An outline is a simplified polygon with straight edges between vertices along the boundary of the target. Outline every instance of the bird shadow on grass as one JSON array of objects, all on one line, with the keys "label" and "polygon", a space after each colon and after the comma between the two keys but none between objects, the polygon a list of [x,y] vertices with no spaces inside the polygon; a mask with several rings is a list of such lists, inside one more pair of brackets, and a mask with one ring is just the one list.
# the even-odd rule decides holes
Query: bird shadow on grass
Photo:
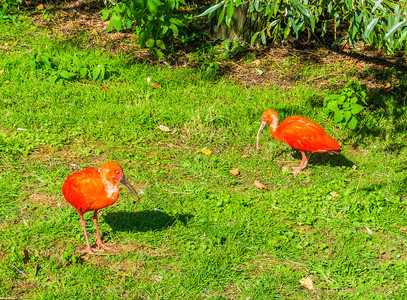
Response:
[{"label": "bird shadow on grass", "polygon": [[104,221],[111,226],[113,232],[122,231],[137,231],[141,232],[162,230],[169,227],[173,226],[176,222],[180,222],[185,226],[192,217],[192,215],[183,215],[171,216],[165,213],[158,210],[147,210],[149,211],[132,212],[122,211],[109,213],[104,216]]}]

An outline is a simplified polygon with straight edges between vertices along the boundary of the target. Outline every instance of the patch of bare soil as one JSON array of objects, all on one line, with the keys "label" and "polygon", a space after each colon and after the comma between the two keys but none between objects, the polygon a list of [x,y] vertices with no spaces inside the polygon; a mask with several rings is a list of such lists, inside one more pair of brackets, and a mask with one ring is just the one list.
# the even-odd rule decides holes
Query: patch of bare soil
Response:
[{"label": "patch of bare soil", "polygon": [[30,202],[30,206],[36,206],[41,205],[49,207],[57,208],[61,206],[67,206],[66,201],[63,200],[62,197],[57,197],[52,195],[48,195],[44,193],[37,191],[32,191],[34,192],[29,195]]},{"label": "patch of bare soil", "polygon": [[[363,44],[359,44],[356,51],[348,45],[344,44],[334,50],[328,49],[316,41],[294,41],[289,42],[284,41],[261,47],[249,49],[250,54],[257,58],[250,63],[245,57],[234,57],[227,61],[218,63],[222,75],[246,86],[278,86],[287,88],[300,82],[311,84],[322,89],[330,80],[351,74],[361,80],[370,88],[381,89],[391,91],[397,83],[394,72],[383,72],[387,69],[391,69],[397,72],[406,72],[406,57],[394,57],[383,55],[380,51],[376,51]],[[43,4],[42,8],[47,10],[47,16],[38,9],[34,15],[33,20],[35,24],[48,29],[57,40],[62,36],[64,41],[78,43],[79,47],[104,49],[112,53],[126,53],[132,56],[136,61],[153,63],[164,66],[169,63],[174,67],[195,67],[200,65],[191,61],[191,55],[186,49],[179,49],[165,60],[156,59],[145,50],[139,48],[137,38],[131,31],[105,33],[109,21],[102,21],[100,10],[104,8],[101,3],[93,0],[79,0],[56,4]],[[309,78],[303,71],[309,64],[328,66],[330,71],[323,75]],[[380,72],[366,72],[366,67],[375,70]],[[87,40],[78,40],[86,32]]]}]

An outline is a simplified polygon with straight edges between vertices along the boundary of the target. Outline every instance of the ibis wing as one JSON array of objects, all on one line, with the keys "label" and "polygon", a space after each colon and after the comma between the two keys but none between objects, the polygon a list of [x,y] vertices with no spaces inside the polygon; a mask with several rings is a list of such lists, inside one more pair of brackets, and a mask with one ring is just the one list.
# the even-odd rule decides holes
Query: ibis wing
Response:
[{"label": "ibis wing", "polygon": [[328,135],[320,125],[306,118],[299,116],[295,116],[285,119],[278,128],[279,134],[283,142],[296,149],[305,151],[324,152],[331,150],[340,150],[340,146],[333,138]]},{"label": "ibis wing", "polygon": [[82,171],[71,174],[66,180],[63,186],[62,191],[66,200],[76,208],[78,212],[83,214],[87,211],[94,209],[98,209],[98,203],[106,199],[107,197],[107,193],[102,181],[100,180],[100,176],[99,171],[93,168],[89,168]]}]

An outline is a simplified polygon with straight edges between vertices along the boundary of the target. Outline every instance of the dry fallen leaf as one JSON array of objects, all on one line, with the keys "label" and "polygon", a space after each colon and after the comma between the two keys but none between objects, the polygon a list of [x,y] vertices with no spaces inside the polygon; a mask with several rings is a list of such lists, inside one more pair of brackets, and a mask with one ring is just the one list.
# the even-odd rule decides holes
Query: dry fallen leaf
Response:
[{"label": "dry fallen leaf", "polygon": [[204,154],[209,156],[210,155],[212,154],[212,151],[208,149],[198,149],[197,152],[200,152]]},{"label": "dry fallen leaf", "polygon": [[43,4],[39,4],[36,8],[38,9],[36,10],[43,10],[44,9],[44,5]]},{"label": "dry fallen leaf", "polygon": [[13,43],[13,47],[14,46],[18,45],[18,41],[16,39]]},{"label": "dry fallen leaf", "polygon": [[254,185],[258,188],[262,190],[266,190],[267,188],[265,185],[257,180],[255,180]]},{"label": "dry fallen leaf", "polygon": [[252,63],[258,66],[259,64],[260,66],[261,60],[259,59],[257,59],[252,62]]},{"label": "dry fallen leaf", "polygon": [[26,266],[29,262],[29,254],[27,249],[23,249],[23,262]]},{"label": "dry fallen leaf", "polygon": [[333,191],[329,194],[333,197],[340,197],[339,194],[334,191]]},{"label": "dry fallen leaf", "polygon": [[391,84],[389,83],[385,83],[387,84],[383,87],[386,89],[390,88],[391,86]]},{"label": "dry fallen leaf", "polygon": [[399,230],[404,233],[407,233],[407,227],[401,227]]},{"label": "dry fallen leaf", "polygon": [[4,70],[0,70],[0,74],[1,76],[4,72]]},{"label": "dry fallen leaf", "polygon": [[111,90],[107,87],[103,87],[102,86],[101,91],[108,91]]},{"label": "dry fallen leaf", "polygon": [[97,30],[95,29],[94,29],[89,33],[92,35],[93,35],[97,36],[98,34]]},{"label": "dry fallen leaf", "polygon": [[171,131],[168,127],[163,125],[159,125],[158,128],[162,131],[167,132]]},{"label": "dry fallen leaf", "polygon": [[231,169],[230,172],[232,175],[237,176],[241,173],[240,172],[239,168],[234,168],[236,169]]},{"label": "dry fallen leaf", "polygon": [[302,278],[299,282],[302,286],[311,291],[314,289],[313,283],[311,278],[309,277],[305,277],[307,278]]},{"label": "dry fallen leaf", "polygon": [[248,154],[244,154],[240,157],[245,158],[249,158],[252,156]]},{"label": "dry fallen leaf", "polygon": [[152,88],[158,89],[156,88],[161,88],[161,84],[157,82],[156,82],[150,86],[154,87]]}]

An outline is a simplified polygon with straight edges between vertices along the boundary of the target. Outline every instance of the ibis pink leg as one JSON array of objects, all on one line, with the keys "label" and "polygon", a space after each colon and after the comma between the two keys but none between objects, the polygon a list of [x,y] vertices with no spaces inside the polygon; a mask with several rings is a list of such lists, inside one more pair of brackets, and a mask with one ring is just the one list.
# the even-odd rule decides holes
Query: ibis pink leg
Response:
[{"label": "ibis pink leg", "polygon": [[[97,212],[97,210],[94,211],[93,220],[95,225],[97,236],[97,241],[96,243],[99,249],[102,247],[103,248],[107,250],[110,250],[115,251],[106,245],[108,244],[103,243],[101,239],[100,234],[98,227]],[[111,245],[110,243],[109,245]]]},{"label": "ibis pink leg", "polygon": [[300,151],[302,155],[302,160],[300,166],[294,169],[294,172],[293,170],[292,174],[297,175],[307,166],[309,160],[312,153],[311,151],[306,151],[306,154],[304,151]]},{"label": "ibis pink leg", "polygon": [[84,215],[80,214],[81,222],[82,227],[84,232],[87,245],[87,247],[83,250],[79,251],[82,252],[89,252],[87,253],[92,254],[94,253],[94,249],[91,248],[88,237],[86,229],[86,224],[83,218],[83,216]]}]

